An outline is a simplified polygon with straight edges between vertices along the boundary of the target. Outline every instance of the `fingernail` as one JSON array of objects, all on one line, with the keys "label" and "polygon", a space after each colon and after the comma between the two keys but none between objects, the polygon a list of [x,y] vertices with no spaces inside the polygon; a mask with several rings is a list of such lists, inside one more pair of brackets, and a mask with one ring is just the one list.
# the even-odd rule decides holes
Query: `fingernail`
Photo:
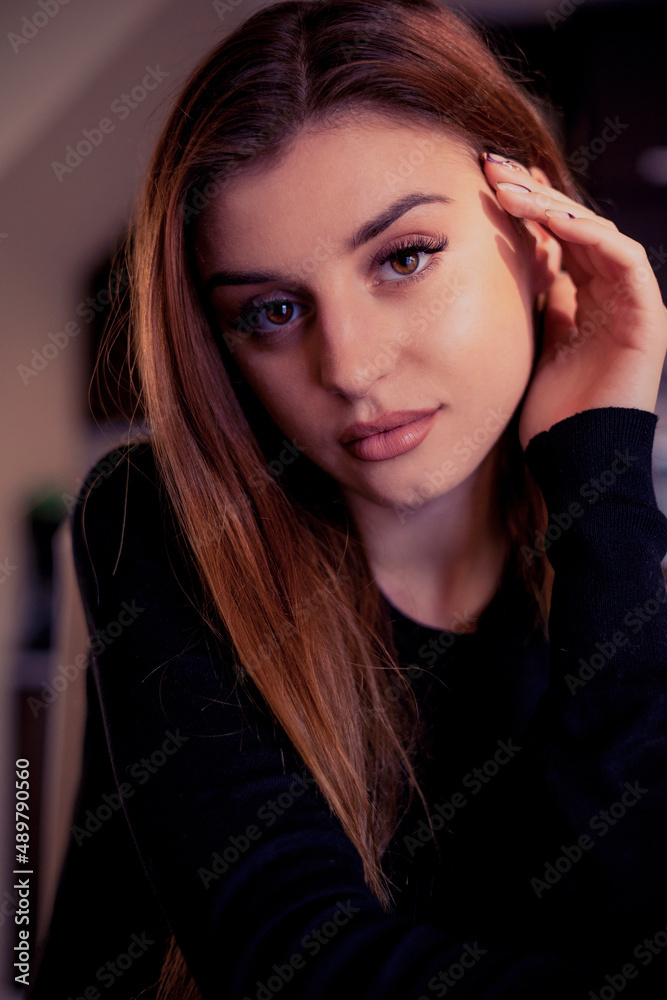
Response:
[{"label": "fingernail", "polygon": [[496,186],[498,189],[511,191],[522,192],[526,192],[531,193],[531,189],[523,185],[509,182],[499,182]]},{"label": "fingernail", "polygon": [[545,211],[545,216],[552,218],[565,218],[574,219],[577,217],[571,214],[571,213],[559,210],[550,209]]},{"label": "fingernail", "polygon": [[521,166],[508,159],[496,157],[486,152],[485,157],[490,162],[505,166],[506,168],[523,172],[525,170]]}]

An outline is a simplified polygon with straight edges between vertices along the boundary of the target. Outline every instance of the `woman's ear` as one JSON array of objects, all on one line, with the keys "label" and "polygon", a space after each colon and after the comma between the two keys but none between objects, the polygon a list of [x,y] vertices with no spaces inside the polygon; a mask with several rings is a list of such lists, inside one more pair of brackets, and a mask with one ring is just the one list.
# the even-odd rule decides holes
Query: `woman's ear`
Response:
[{"label": "woman's ear", "polygon": [[[534,242],[533,247],[532,268],[533,290],[535,295],[546,293],[555,279],[562,269],[562,246],[549,230],[533,220],[525,220],[524,223]],[[551,187],[549,179],[540,167],[529,167],[529,172],[537,181]]]}]

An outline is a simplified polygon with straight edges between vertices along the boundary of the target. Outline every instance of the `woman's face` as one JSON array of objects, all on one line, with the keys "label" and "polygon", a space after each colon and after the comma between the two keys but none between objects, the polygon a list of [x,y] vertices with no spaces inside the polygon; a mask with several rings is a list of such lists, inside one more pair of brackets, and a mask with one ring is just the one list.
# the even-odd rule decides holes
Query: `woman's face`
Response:
[{"label": "woman's face", "polygon": [[[302,135],[278,166],[251,167],[234,177],[200,217],[197,235],[199,269],[222,333],[243,375],[285,436],[338,482],[349,503],[365,502],[414,510],[449,492],[473,474],[496,444],[527,387],[534,355],[532,317],[537,285],[534,239],[500,207],[476,157],[460,141],[421,126],[402,127],[356,116],[338,127]],[[361,442],[344,443],[346,428],[357,422],[375,423],[393,415],[402,428],[374,433]],[[424,411],[431,415],[397,415],[395,411]],[[235,327],[242,315],[247,320],[239,333]],[[361,432],[353,428],[348,435],[358,439]]]}]

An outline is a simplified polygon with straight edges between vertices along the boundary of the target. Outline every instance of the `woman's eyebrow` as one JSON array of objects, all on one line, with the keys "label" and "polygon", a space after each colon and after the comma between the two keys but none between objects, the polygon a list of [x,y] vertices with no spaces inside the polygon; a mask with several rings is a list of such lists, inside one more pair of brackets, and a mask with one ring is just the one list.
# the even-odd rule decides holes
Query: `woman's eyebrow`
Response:
[{"label": "woman's eyebrow", "polygon": [[[411,193],[397,200],[381,212],[378,216],[361,226],[346,243],[345,252],[351,252],[378,236],[404,214],[421,204],[440,203],[449,204],[454,200],[446,195],[415,193]],[[209,295],[214,288],[227,285],[248,285],[290,280],[288,275],[272,272],[250,271],[235,271],[223,269],[211,274],[204,286],[204,294]]]},{"label": "woman's eyebrow", "polygon": [[374,219],[363,225],[359,229],[347,243],[346,250],[350,252],[379,235],[404,214],[418,205],[439,202],[447,204],[454,200],[447,196],[435,194],[412,193],[400,198],[388,207]]}]

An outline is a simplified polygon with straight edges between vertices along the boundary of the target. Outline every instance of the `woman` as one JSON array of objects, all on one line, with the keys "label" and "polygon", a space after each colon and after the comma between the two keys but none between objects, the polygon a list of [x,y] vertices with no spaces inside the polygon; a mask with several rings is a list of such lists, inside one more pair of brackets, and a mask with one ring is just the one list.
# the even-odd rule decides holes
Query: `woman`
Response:
[{"label": "woman", "polygon": [[[667,917],[667,867],[664,862],[667,617],[661,560],[667,549],[667,521],[657,509],[650,475],[655,403],[667,344],[666,314],[644,250],[583,203],[541,112],[465,22],[432,0],[289,0],[256,12],[194,71],[166,124],[152,161],[132,246],[134,329],[151,436],[81,495],[72,521],[78,574],[92,635],[115,616],[123,600],[136,614],[93,658],[85,775],[43,969],[56,968],[54,941],[72,909],[96,908],[75,968],[56,974],[49,980],[76,995],[137,996],[181,997],[420,998],[448,995],[464,998],[654,996]],[[111,759],[116,811],[103,822],[97,808]]]}]

